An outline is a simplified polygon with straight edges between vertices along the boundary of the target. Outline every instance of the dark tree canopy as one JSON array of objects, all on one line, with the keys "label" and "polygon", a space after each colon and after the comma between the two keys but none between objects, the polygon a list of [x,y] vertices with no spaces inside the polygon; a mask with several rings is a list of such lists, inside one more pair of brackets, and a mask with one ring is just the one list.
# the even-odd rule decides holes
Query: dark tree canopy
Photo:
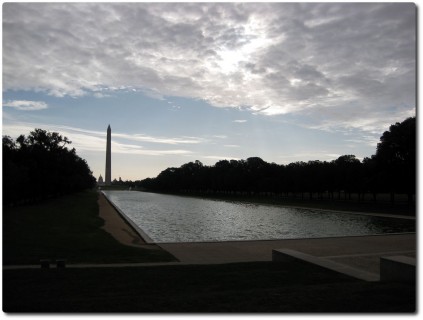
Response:
[{"label": "dark tree canopy", "polygon": [[381,137],[377,147],[375,158],[379,169],[385,180],[385,184],[391,192],[404,192],[410,194],[414,194],[416,189],[416,117],[408,118],[402,122],[390,126],[389,131],[385,131]]},{"label": "dark tree canopy", "polygon": [[163,171],[155,178],[149,178],[141,181],[140,186],[149,190],[171,192],[230,193],[255,194],[259,193],[282,194],[294,193],[303,195],[308,194],[310,198],[316,194],[326,193],[333,199],[340,199],[342,193],[346,196],[352,193],[372,193],[376,198],[376,193],[384,192],[409,194],[410,202],[415,192],[416,157],[415,118],[409,118],[402,122],[391,126],[389,130],[383,134],[377,147],[376,155],[366,158],[362,162],[353,155],[344,155],[330,162],[316,160],[305,162],[297,162],[286,165],[280,165],[273,163],[268,163],[258,157],[252,157],[245,160],[221,160],[212,166],[204,166],[199,160],[182,165],[180,168],[169,168]]},{"label": "dark tree canopy", "polygon": [[385,165],[407,165],[415,166],[416,156],[416,118],[412,117],[407,119],[401,123],[397,123],[390,126],[389,131],[385,131],[381,137],[377,146],[376,157]]},{"label": "dark tree canopy", "polygon": [[77,155],[74,148],[70,150],[66,146],[72,142],[66,138],[55,132],[50,132],[40,129],[36,129],[27,136],[21,135],[15,141],[8,136],[3,136],[3,203],[6,204],[38,201],[45,198],[74,192],[93,187],[96,181],[86,161]]}]

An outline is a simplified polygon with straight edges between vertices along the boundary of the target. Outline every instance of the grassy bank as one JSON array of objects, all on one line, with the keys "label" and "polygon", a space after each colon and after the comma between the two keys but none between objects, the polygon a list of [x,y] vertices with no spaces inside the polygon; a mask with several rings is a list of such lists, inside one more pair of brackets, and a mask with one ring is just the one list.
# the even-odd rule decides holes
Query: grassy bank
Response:
[{"label": "grassy bank", "polygon": [[8,270],[3,272],[3,311],[10,312],[180,312],[346,312],[415,312],[415,286],[411,284],[391,283],[373,283],[361,281],[315,266],[298,263],[288,263],[256,262],[234,264],[216,265],[144,267],[122,268]]},{"label": "grassy bank", "polygon": [[82,263],[143,262],[170,261],[173,257],[162,250],[151,250],[125,246],[121,244],[101,228],[104,222],[98,215],[97,192],[93,191],[88,191],[51,200],[35,205],[3,208],[3,265],[18,264],[38,264],[40,259],[49,259],[64,258],[70,263]]}]

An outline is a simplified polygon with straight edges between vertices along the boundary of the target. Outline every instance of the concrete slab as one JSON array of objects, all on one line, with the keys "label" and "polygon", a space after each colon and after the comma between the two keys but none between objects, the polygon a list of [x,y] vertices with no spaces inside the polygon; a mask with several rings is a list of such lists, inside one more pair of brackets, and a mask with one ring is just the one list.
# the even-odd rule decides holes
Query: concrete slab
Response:
[{"label": "concrete slab", "polygon": [[212,264],[242,262],[263,261],[272,261],[272,250],[282,248],[294,250],[318,257],[322,257],[356,268],[370,272],[378,272],[380,263],[378,259],[382,256],[403,254],[410,255],[415,254],[416,246],[416,236],[414,232],[408,234],[400,234],[365,236],[307,239],[272,240],[268,241],[240,241],[218,242],[186,243],[162,243],[158,245],[176,257],[179,261],[189,264]]},{"label": "concrete slab", "polygon": [[415,282],[416,278],[416,259],[412,257],[406,256],[391,256],[387,257],[381,257],[380,262],[380,275],[381,281],[396,281],[411,282]]},{"label": "concrete slab", "polygon": [[364,269],[368,270],[369,272],[380,273],[380,258],[386,255],[401,254],[401,255],[415,257],[416,251],[391,251],[389,252],[377,252],[369,254],[348,255],[336,256],[324,257],[327,259],[335,262],[349,265],[353,267]]},{"label": "concrete slab", "polygon": [[[260,261],[272,261],[272,250],[282,248],[294,250],[326,259],[368,272],[377,273],[380,265],[379,260],[381,256],[393,256],[402,255],[416,257],[416,233],[404,234],[326,238],[308,239],[300,239],[257,241],[202,242],[194,243],[162,243],[158,245],[176,257],[181,262],[161,263],[140,263],[92,264],[66,265],[70,268],[105,267],[126,267],[192,264],[215,264]],[[40,265],[34,266],[3,266],[4,270],[31,268],[40,268]]]},{"label": "concrete slab", "polygon": [[348,265],[337,263],[327,259],[319,257],[317,257],[297,251],[288,249],[273,249],[272,252],[272,260],[280,262],[300,261],[303,263],[307,263],[315,265],[340,273],[362,280],[367,281],[379,281],[379,275],[375,273],[371,273],[362,269],[355,268]]}]

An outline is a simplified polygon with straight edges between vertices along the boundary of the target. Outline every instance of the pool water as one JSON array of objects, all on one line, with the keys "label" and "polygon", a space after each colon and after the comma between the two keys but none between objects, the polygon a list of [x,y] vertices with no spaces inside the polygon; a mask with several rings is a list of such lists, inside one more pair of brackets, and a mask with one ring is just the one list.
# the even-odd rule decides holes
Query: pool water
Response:
[{"label": "pool water", "polygon": [[289,239],[368,235],[392,233],[415,232],[415,220],[343,213],[313,209],[292,208],[277,206],[212,200],[133,191],[103,191],[107,198],[151,238],[155,243],[174,242],[194,242],[217,241]]}]

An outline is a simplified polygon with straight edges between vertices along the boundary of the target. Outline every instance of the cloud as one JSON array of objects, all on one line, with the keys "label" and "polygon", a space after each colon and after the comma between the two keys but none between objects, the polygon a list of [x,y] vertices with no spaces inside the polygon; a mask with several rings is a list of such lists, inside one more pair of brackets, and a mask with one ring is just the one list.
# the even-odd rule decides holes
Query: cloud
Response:
[{"label": "cloud", "polygon": [[248,121],[246,120],[235,120],[232,122],[237,123],[244,123]]},{"label": "cloud", "polygon": [[319,152],[321,153],[318,152],[314,153],[295,153],[295,154],[279,156],[279,158],[283,164],[288,164],[300,161],[305,162],[318,160],[319,161],[326,161],[331,162],[329,161],[335,160],[341,156],[341,154],[331,153]]},{"label": "cloud", "polygon": [[113,133],[114,138],[121,138],[129,140],[144,142],[158,143],[163,144],[169,144],[173,145],[182,144],[198,144],[203,142],[206,141],[205,139],[193,137],[170,138],[168,137],[155,137],[149,136],[142,134],[129,134],[117,133]]},{"label": "cloud", "polygon": [[[66,137],[72,142],[71,147],[75,148],[78,152],[105,152],[106,138],[106,132],[90,130],[80,128],[57,125],[33,123],[13,122],[13,124],[3,124],[3,135],[8,135],[15,138],[22,134],[27,135],[36,128],[41,128],[45,130],[57,132]],[[166,144],[174,145],[177,144],[189,144],[196,143],[194,138],[177,139],[169,138],[157,138],[137,134],[133,135],[120,133],[112,133],[112,149],[114,154],[134,154],[151,156],[174,155],[188,155],[194,153],[190,150],[182,149],[172,149],[155,146],[155,148],[146,148],[142,145],[134,143],[143,141],[159,145]],[[136,142],[130,143],[122,141],[122,139]]]},{"label": "cloud", "polygon": [[46,109],[49,107],[48,106],[45,102],[39,101],[18,100],[17,100],[14,100],[10,101],[3,102],[3,107],[9,107],[24,111],[34,111],[39,110]]},{"label": "cloud", "polygon": [[210,156],[203,156],[202,158],[214,160],[241,160],[240,158],[224,156],[208,155]]},{"label": "cloud", "polygon": [[[156,149],[157,150],[151,149],[145,149],[141,146],[137,145],[126,144],[112,141],[111,149],[114,154],[131,154],[149,156],[177,155],[188,155],[194,153],[189,150],[177,149],[162,150]],[[104,146],[106,141],[104,139],[103,147],[102,151],[104,152]]]},{"label": "cloud", "polygon": [[381,124],[390,125],[384,114],[388,113],[397,120],[416,108],[416,6],[411,3],[130,3],[5,3],[3,7],[3,90],[40,90],[56,96],[110,95],[117,90],[140,90],[161,99],[167,96],[180,96],[204,100],[217,107],[245,107],[270,116],[296,114],[309,118],[318,127],[333,128],[341,124],[355,128],[364,122],[363,131]]}]

